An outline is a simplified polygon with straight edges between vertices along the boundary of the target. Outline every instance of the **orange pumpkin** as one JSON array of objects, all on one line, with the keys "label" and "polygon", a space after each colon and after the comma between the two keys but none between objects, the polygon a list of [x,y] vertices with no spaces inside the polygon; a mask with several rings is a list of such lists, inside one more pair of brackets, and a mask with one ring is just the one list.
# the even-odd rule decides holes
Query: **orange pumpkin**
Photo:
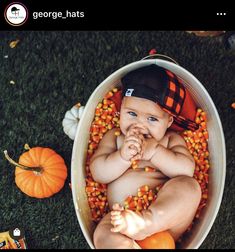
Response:
[{"label": "orange pumpkin", "polygon": [[148,237],[143,240],[140,240],[136,241],[141,248],[144,249],[175,249],[175,243],[173,238],[169,232],[167,231],[163,231],[153,234],[153,235]]},{"label": "orange pumpkin", "polygon": [[29,151],[25,152],[21,155],[19,159],[19,163],[17,163],[8,156],[7,151],[4,151],[6,159],[12,164],[16,165],[15,176],[15,181],[20,190],[29,196],[37,198],[44,198],[49,197],[60,191],[64,185],[65,181],[67,177],[67,168],[63,158],[53,150],[49,148],[38,147],[34,147],[29,149]]}]

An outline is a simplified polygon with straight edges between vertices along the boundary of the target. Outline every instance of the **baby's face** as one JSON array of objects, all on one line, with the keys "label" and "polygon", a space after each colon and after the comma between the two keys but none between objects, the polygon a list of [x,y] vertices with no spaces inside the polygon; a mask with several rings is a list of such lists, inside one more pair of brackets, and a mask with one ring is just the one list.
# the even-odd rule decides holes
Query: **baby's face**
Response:
[{"label": "baby's face", "polygon": [[125,136],[130,127],[133,126],[140,128],[141,133],[147,138],[153,138],[159,141],[162,139],[165,134],[166,130],[170,127],[173,121],[173,117],[161,109],[161,107],[152,101],[146,99],[135,97],[124,97],[122,101],[121,109],[120,114],[120,129]]}]

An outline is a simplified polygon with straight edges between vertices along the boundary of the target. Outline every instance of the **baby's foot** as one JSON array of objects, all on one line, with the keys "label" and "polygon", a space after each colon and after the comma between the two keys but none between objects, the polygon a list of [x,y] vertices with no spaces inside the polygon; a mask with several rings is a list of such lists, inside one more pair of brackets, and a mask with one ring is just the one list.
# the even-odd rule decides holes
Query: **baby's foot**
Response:
[{"label": "baby's foot", "polygon": [[117,203],[113,205],[113,210],[111,212],[111,223],[113,226],[113,228],[111,228],[111,232],[120,232],[125,230],[127,224],[123,215],[124,209],[120,204]]},{"label": "baby's foot", "polygon": [[124,210],[124,209],[121,205],[117,203],[113,205],[113,209],[111,212],[111,223],[113,226],[113,228],[111,228],[111,232],[118,232],[127,236],[135,240],[141,240],[143,235],[143,232],[146,227],[146,223],[142,215],[130,210]]}]

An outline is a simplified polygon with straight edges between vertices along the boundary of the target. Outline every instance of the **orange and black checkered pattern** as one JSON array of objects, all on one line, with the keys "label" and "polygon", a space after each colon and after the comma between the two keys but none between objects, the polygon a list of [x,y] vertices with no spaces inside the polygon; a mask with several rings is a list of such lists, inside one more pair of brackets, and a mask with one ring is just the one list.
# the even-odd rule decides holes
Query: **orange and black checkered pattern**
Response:
[{"label": "orange and black checkered pattern", "polygon": [[164,107],[168,110],[177,115],[179,115],[182,109],[182,105],[183,106],[186,93],[184,86],[180,82],[180,81],[174,74],[167,70],[166,71],[166,72],[168,76],[168,86],[166,91],[164,103]]},{"label": "orange and black checkered pattern", "polygon": [[184,102],[186,94],[185,88],[181,80],[174,74],[168,70],[165,70],[166,73],[168,77],[168,84],[165,95],[164,102],[164,103],[160,105],[162,106],[165,111],[171,114],[174,118],[174,122],[180,126],[184,128],[192,130],[197,130],[198,126],[195,122],[180,116],[180,113],[182,109]]}]

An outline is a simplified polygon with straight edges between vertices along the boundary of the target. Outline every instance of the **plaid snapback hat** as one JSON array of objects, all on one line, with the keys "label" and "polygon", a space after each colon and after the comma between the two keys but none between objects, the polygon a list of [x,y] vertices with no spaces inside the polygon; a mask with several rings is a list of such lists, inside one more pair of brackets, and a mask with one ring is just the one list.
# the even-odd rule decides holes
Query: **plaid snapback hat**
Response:
[{"label": "plaid snapback hat", "polygon": [[182,82],[175,74],[168,70],[155,64],[153,64],[134,70],[128,73],[121,79],[122,87],[122,96],[133,96],[150,100],[156,103],[161,106],[163,110],[167,112],[174,117],[174,122],[180,126],[186,129],[193,130],[198,129],[198,125],[193,121],[189,119],[185,118],[180,115],[184,102],[186,94],[185,88]]}]

